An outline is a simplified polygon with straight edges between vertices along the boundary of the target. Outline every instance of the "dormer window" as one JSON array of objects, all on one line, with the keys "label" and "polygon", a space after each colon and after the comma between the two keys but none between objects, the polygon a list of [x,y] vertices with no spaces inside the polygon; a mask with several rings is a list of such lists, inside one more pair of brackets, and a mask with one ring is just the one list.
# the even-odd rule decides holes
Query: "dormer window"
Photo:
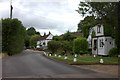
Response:
[{"label": "dormer window", "polygon": [[101,25],[98,25],[97,29],[97,33],[101,33]]}]

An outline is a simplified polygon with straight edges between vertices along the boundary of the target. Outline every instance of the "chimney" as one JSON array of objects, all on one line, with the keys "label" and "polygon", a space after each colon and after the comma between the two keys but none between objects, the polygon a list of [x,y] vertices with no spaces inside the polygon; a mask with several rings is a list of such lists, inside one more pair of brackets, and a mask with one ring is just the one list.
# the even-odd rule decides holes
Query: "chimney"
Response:
[{"label": "chimney", "polygon": [[46,33],[44,31],[44,36],[46,36]]},{"label": "chimney", "polygon": [[50,34],[51,34],[50,30],[49,33]]}]

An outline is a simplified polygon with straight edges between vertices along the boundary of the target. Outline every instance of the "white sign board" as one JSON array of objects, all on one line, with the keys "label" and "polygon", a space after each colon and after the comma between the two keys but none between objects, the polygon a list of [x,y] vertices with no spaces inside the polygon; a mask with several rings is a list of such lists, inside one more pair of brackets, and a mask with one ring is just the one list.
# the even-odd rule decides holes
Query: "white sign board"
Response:
[{"label": "white sign board", "polygon": [[77,60],[77,58],[74,58],[73,61],[76,62]]},{"label": "white sign board", "polygon": [[103,59],[100,59],[100,63],[104,63]]},{"label": "white sign board", "polygon": [[67,57],[66,55],[64,59],[67,59]]}]

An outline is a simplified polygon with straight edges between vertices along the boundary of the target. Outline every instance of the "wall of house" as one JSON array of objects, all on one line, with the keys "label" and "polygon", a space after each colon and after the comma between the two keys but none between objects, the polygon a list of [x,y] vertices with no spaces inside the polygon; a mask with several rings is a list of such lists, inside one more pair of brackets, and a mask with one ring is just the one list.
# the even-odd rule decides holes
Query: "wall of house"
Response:
[{"label": "wall of house", "polygon": [[[94,40],[97,40],[97,38],[93,38],[92,41],[92,53],[93,55],[97,55],[97,47],[95,51],[94,48]],[[96,44],[96,46],[97,46],[97,45]]]},{"label": "wall of house", "polygon": [[[104,53],[105,49],[105,37],[98,37],[98,55],[107,55]],[[101,42],[101,41],[103,41],[103,46]]]},{"label": "wall of house", "polygon": [[111,37],[105,37],[105,54],[108,55],[109,55],[109,51],[110,49],[115,47],[115,40]]},{"label": "wall of house", "polygon": [[98,26],[97,24],[96,27],[96,31],[95,29],[96,35],[97,36],[105,35],[104,34],[104,28],[102,24],[101,26],[101,32],[99,33],[97,32]]},{"label": "wall of house", "polygon": [[51,33],[46,39],[47,39],[50,40],[48,39],[52,40],[53,36]]}]

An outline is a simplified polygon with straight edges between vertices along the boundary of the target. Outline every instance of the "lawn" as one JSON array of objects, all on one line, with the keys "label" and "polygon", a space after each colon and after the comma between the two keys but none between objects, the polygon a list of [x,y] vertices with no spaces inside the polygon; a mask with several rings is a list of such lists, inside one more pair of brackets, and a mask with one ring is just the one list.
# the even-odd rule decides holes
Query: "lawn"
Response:
[{"label": "lawn", "polygon": [[55,59],[59,61],[65,62],[71,64],[99,64],[100,63],[100,59],[103,59],[104,63],[102,64],[118,64],[118,62],[119,58],[115,57],[101,57],[97,56],[99,57],[87,56],[79,56],[77,57],[77,61],[75,62],[73,61],[74,57],[75,56],[68,56],[68,59],[64,59],[65,56],[60,57],[60,58],[56,56],[56,58],[53,54],[53,56],[48,56],[51,58]]}]

